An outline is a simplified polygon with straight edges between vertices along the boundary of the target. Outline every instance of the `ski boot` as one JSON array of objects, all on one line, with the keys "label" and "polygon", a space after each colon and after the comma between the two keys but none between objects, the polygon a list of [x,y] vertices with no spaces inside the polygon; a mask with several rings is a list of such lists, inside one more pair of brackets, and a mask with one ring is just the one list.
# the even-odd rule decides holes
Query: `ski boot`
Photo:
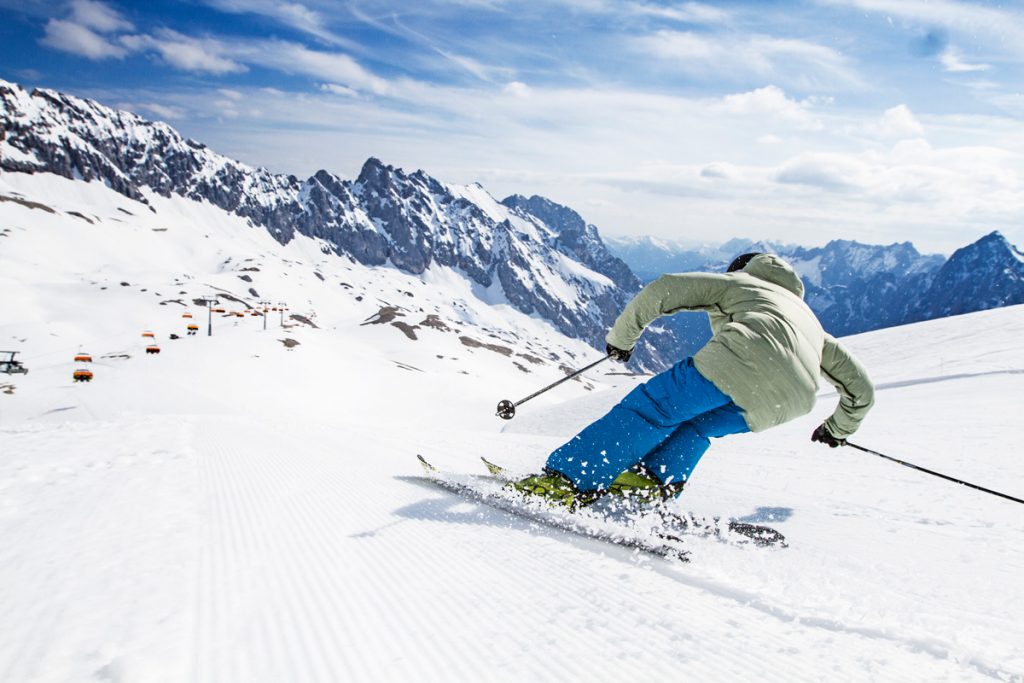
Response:
[{"label": "ski boot", "polygon": [[623,472],[613,481],[608,490],[611,494],[621,496],[628,499],[633,498],[640,502],[666,502],[676,497],[684,488],[686,480],[664,484],[652,473],[641,465],[638,464]]},{"label": "ski boot", "polygon": [[506,489],[513,490],[525,496],[532,497],[545,500],[554,505],[566,507],[571,511],[591,503],[601,494],[597,491],[587,492],[580,491],[568,477],[556,471],[545,468],[541,474],[532,475],[506,485]]}]

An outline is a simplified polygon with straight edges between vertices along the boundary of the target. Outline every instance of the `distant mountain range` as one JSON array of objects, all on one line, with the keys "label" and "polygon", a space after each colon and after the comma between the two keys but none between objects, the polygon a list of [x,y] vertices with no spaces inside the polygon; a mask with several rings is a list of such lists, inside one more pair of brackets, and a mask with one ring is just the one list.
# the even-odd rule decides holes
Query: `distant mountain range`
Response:
[{"label": "distant mountain range", "polygon": [[840,336],[907,323],[1015,304],[1024,303],[1024,254],[996,231],[962,248],[947,259],[938,255],[923,255],[909,242],[886,245],[868,245],[846,240],[835,240],[822,247],[808,248],[785,244],[732,240],[722,245],[694,245],[646,237],[605,239],[611,251],[624,260],[642,280],[649,281],[662,273],[693,270],[722,272],[737,254],[752,251],[775,252],[791,262],[806,284],[806,299],[829,332]]},{"label": "distant mountain range", "polygon": [[[183,196],[246,218],[286,245],[297,233],[321,240],[324,251],[371,265],[387,265],[418,275],[435,265],[453,269],[476,285],[481,297],[548,320],[558,331],[603,349],[605,331],[645,280],[667,271],[720,270],[736,254],[755,249],[776,252],[792,260],[808,285],[808,300],[831,332],[838,335],[1024,301],[1024,256],[996,232],[948,258],[921,255],[908,243],[880,247],[839,240],[817,249],[735,240],[715,247],[689,247],[647,239],[607,242],[576,212],[542,197],[513,195],[499,202],[478,185],[458,186],[443,183],[421,171],[408,173],[371,157],[354,180],[345,180],[323,169],[304,180],[235,162],[178,133],[170,126],[52,90],[28,90],[0,80],[0,171],[23,173],[47,172],[86,182],[102,182],[116,192],[147,204],[147,193]],[[678,316],[658,323],[635,354],[639,368],[661,369],[705,340],[707,323]]]}]

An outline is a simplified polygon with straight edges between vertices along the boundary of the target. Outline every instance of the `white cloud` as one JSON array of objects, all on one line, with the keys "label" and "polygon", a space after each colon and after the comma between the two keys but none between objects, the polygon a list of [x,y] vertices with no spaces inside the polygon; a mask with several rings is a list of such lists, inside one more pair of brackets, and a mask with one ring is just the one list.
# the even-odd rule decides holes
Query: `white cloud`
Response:
[{"label": "white cloud", "polygon": [[281,41],[237,42],[227,46],[225,52],[234,59],[252,65],[257,65],[290,74],[306,75],[359,90],[367,90],[375,94],[386,94],[392,89],[388,81],[373,74],[364,68],[354,59],[343,53],[312,50],[300,44]]},{"label": "white cloud", "polygon": [[687,23],[710,24],[723,23],[730,19],[731,15],[728,11],[706,4],[694,2],[688,2],[666,6],[636,2],[626,4],[626,11],[633,14],[650,16]]},{"label": "white cloud", "polygon": [[739,174],[737,167],[732,164],[720,162],[713,162],[703,167],[700,172],[701,177],[715,179],[729,179],[737,177]]},{"label": "white cloud", "polygon": [[87,27],[70,21],[56,19],[52,19],[46,24],[44,37],[39,41],[44,45],[62,51],[82,56],[94,60],[113,58],[121,59],[128,52],[122,47],[110,42],[104,37],[96,33]]},{"label": "white cloud", "polygon": [[151,50],[157,52],[166,63],[176,68],[187,71],[215,74],[235,73],[245,71],[247,67],[228,56],[229,45],[215,39],[205,38],[195,38],[167,29],[162,29],[155,36],[145,35],[123,36],[121,41],[124,46],[133,51]]},{"label": "white cloud", "polygon": [[284,25],[312,36],[326,43],[338,46],[357,47],[354,42],[329,30],[323,17],[320,13],[300,3],[276,0],[205,0],[208,5],[225,12],[240,14],[257,14],[276,20]]},{"label": "white cloud", "polygon": [[757,34],[709,34],[685,31],[663,30],[634,40],[634,45],[645,54],[671,62],[675,68],[697,76],[721,78],[754,77],[797,83],[804,87],[831,89],[838,87],[860,87],[862,81],[843,55],[832,48],[808,41]]},{"label": "white cloud", "polygon": [[867,164],[849,155],[821,153],[807,153],[789,161],[781,167],[776,175],[776,180],[781,183],[813,186],[828,190],[843,191],[864,188],[870,176],[870,170]]},{"label": "white cloud", "polygon": [[71,11],[71,19],[76,23],[101,33],[108,33],[122,31],[129,31],[133,29],[133,25],[125,19],[115,10],[103,3],[95,0],[73,0],[70,5]]},{"label": "white cloud", "polygon": [[226,88],[220,88],[217,92],[226,98],[231,100],[238,101],[242,100],[244,98],[244,94],[238,90]]},{"label": "white cloud", "polygon": [[134,105],[127,105],[125,108],[138,110],[156,115],[158,118],[170,121],[171,120],[181,119],[185,117],[187,113],[183,108],[174,106],[156,103],[142,103]]},{"label": "white cloud", "polygon": [[782,89],[774,85],[769,85],[749,92],[727,95],[713,105],[717,110],[732,114],[762,116],[767,115],[777,120],[795,124],[801,127],[811,129],[820,129],[823,124],[810,112],[811,100],[797,101],[789,98]]},{"label": "white cloud", "polygon": [[519,98],[526,98],[530,96],[530,88],[524,83],[517,81],[513,81],[504,86],[503,93]]},{"label": "white cloud", "polygon": [[325,83],[320,86],[321,91],[327,92],[348,97],[358,97],[359,92],[350,87],[332,83]]},{"label": "white cloud", "polygon": [[957,73],[983,71],[990,69],[990,65],[981,63],[973,64],[966,62],[957,48],[950,46],[940,55],[940,60],[946,71]]},{"label": "white cloud", "polygon": [[438,47],[432,46],[435,51],[461,69],[471,74],[482,81],[488,82],[492,82],[501,77],[507,77],[512,74],[512,70],[500,67],[492,67],[476,59],[442,49]]},{"label": "white cloud", "polygon": [[900,104],[885,111],[880,120],[866,124],[865,128],[869,134],[885,138],[903,138],[923,136],[925,132],[924,128],[906,105]]}]

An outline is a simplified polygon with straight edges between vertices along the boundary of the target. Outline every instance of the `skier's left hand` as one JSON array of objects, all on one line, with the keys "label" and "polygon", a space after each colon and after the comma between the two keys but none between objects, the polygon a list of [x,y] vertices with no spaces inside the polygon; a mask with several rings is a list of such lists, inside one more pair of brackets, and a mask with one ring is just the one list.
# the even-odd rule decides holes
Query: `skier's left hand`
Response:
[{"label": "skier's left hand", "polygon": [[823,423],[815,429],[811,436],[812,442],[818,442],[823,443],[833,448],[846,445],[846,440],[834,437]]},{"label": "skier's left hand", "polygon": [[606,354],[616,361],[622,363],[627,363],[631,356],[632,351],[620,349],[609,344],[606,344]]}]

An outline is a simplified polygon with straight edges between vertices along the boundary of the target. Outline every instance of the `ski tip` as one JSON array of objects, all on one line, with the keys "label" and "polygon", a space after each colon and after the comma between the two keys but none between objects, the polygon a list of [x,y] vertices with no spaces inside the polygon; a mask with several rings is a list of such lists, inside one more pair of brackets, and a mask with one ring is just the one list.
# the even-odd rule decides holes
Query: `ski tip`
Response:
[{"label": "ski tip", "polygon": [[439,472],[438,468],[437,468],[427,461],[421,454],[417,454],[417,458],[425,470],[429,474],[435,474]]},{"label": "ski tip", "polygon": [[488,470],[492,475],[499,476],[506,474],[505,468],[489,461],[485,458],[481,457],[482,462],[483,462]]}]

